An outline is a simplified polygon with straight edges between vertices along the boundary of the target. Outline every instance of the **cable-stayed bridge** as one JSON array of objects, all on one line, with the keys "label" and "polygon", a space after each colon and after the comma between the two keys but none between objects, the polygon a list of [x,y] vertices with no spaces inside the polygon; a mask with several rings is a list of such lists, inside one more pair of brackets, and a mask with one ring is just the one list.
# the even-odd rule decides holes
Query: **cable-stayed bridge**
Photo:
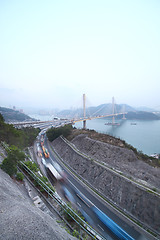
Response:
[{"label": "cable-stayed bridge", "polygon": [[118,125],[115,122],[115,117],[121,115],[123,115],[123,119],[125,119],[125,114],[126,114],[128,113],[124,111],[124,107],[123,110],[123,111],[119,113],[116,113],[116,107],[114,97],[112,99],[112,113],[108,114],[98,115],[95,116],[95,115],[99,110],[93,114],[91,115],[93,116],[86,116],[86,97],[84,93],[83,96],[83,117],[75,119],[72,120],[73,124],[74,123],[78,122],[83,121],[83,128],[86,128],[86,121],[89,120],[95,119],[102,118],[112,117],[112,123],[109,124],[112,125]]},{"label": "cable-stayed bridge", "polygon": [[[125,114],[128,113],[124,111],[124,107],[121,113],[116,111],[116,106],[114,96],[112,99],[111,110],[110,108],[111,113],[105,113],[105,111],[104,110],[102,115],[102,113],[98,115],[98,113],[102,112],[102,107],[103,109],[105,104],[99,109],[95,112],[91,114],[86,114],[87,110],[86,105],[86,96],[87,95],[83,94],[83,107],[82,111],[81,116],[77,117],[79,116],[73,118],[73,116],[69,119],[61,119],[59,120],[60,124],[71,123],[73,124],[77,122],[83,122],[83,127],[85,130],[86,126],[86,121],[89,120],[95,119],[112,117],[112,122],[108,124],[113,125],[117,125],[115,122],[115,117],[121,115],[123,115],[123,119],[125,119]],[[48,126],[48,127],[51,126],[56,125],[56,123],[55,118],[54,120],[44,121],[37,121],[19,122],[13,122],[12,124],[16,127],[26,127],[28,126],[39,127],[42,129]]]}]

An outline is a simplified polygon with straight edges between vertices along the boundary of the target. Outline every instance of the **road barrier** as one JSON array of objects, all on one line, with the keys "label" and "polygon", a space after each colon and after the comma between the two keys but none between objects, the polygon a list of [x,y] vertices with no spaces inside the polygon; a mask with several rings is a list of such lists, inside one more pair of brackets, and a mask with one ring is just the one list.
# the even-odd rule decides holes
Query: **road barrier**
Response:
[{"label": "road barrier", "polygon": [[[82,229],[91,237],[95,239],[99,239],[100,240],[105,238],[103,237],[98,233],[89,225],[71,208],[55,194],[55,192],[46,185],[39,177],[26,166],[24,162],[20,162],[19,167],[21,169],[27,172],[32,179],[36,181],[39,185],[52,199],[56,201],[56,202],[61,208],[64,211],[70,216],[75,223],[79,225],[80,229]],[[71,212],[72,214],[69,213]]]}]

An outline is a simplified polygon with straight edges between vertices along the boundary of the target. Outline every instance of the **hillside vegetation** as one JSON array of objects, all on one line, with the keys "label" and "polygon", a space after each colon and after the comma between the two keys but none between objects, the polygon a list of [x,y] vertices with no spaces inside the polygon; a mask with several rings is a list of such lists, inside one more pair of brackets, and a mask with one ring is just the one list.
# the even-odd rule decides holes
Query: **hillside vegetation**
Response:
[{"label": "hillside vegetation", "polygon": [[12,125],[10,124],[6,124],[2,115],[0,113],[0,142],[3,141],[10,145],[14,145],[21,149],[32,145],[36,137],[40,131],[40,129],[36,129],[32,127],[27,128],[17,129]]},{"label": "hillside vegetation", "polygon": [[129,112],[126,114],[126,118],[132,120],[136,119],[137,120],[159,120],[160,118],[159,116],[155,114],[150,112],[141,111],[137,111],[135,112]]},{"label": "hillside vegetation", "polygon": [[16,146],[12,145],[11,147],[6,149],[7,153],[7,157],[2,161],[2,164],[0,164],[1,169],[5,171],[5,172],[11,176],[15,176],[17,173],[17,166],[18,162],[25,160],[25,156],[24,152],[20,151]]},{"label": "hillside vegetation", "polygon": [[32,118],[25,114],[15,110],[3,107],[0,107],[0,113],[1,113],[3,117],[6,122],[13,121],[23,121],[32,120],[36,120]]},{"label": "hillside vegetation", "polygon": [[72,132],[73,128],[71,124],[67,125],[66,125],[62,127],[57,128],[53,128],[53,127],[48,130],[47,133],[46,133],[49,140],[51,142],[58,137],[62,135],[65,137],[68,137]]}]

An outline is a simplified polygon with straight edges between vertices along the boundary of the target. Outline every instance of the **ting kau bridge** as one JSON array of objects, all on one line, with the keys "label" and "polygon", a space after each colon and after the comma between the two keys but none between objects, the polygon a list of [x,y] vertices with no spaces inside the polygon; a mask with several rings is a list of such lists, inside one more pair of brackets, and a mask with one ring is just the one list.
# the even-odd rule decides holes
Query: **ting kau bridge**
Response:
[{"label": "ting kau bridge", "polygon": [[[83,94],[83,117],[79,117],[70,119],[61,119],[58,121],[62,124],[72,123],[73,124],[77,122],[83,122],[83,128],[86,129],[86,121],[89,120],[101,118],[105,118],[112,117],[112,122],[108,124],[111,125],[117,125],[115,122],[115,117],[119,115],[123,115],[123,119],[125,119],[125,114],[128,113],[124,111],[124,108],[122,112],[118,113],[116,113],[115,104],[114,96],[112,99],[112,113],[110,114],[96,115],[96,117],[93,113],[92,116],[87,116],[86,113],[86,96],[87,95]],[[13,122],[12,124],[16,127],[26,127],[28,126],[39,127],[42,129],[48,126],[53,126],[55,123],[55,118],[54,120],[44,121],[37,121],[19,122]]]},{"label": "ting kau bridge", "polygon": [[86,126],[86,121],[89,120],[95,119],[102,118],[112,117],[112,121],[111,125],[116,125],[115,121],[115,117],[119,115],[123,115],[123,119],[125,119],[125,114],[128,112],[124,112],[124,111],[120,113],[115,113],[115,105],[114,96],[112,99],[112,114],[107,114],[95,116],[90,117],[86,117],[86,97],[84,93],[83,96],[83,117],[81,118],[72,120],[73,124],[74,123],[78,122],[83,121],[83,127],[85,130]]}]

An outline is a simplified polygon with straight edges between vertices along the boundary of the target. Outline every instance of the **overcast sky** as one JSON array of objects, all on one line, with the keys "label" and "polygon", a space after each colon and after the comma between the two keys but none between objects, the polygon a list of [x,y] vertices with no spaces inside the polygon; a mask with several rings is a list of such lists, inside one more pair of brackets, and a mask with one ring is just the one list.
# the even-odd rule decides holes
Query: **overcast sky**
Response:
[{"label": "overcast sky", "polygon": [[19,0],[0,0],[0,106],[16,106],[22,108],[27,106],[38,107],[67,108],[79,106],[84,92],[90,105],[97,105],[111,102],[113,95],[118,103],[124,103],[134,106],[160,107],[160,0],[96,0],[61,0],[57,1],[53,0],[29,0],[25,1]]}]

